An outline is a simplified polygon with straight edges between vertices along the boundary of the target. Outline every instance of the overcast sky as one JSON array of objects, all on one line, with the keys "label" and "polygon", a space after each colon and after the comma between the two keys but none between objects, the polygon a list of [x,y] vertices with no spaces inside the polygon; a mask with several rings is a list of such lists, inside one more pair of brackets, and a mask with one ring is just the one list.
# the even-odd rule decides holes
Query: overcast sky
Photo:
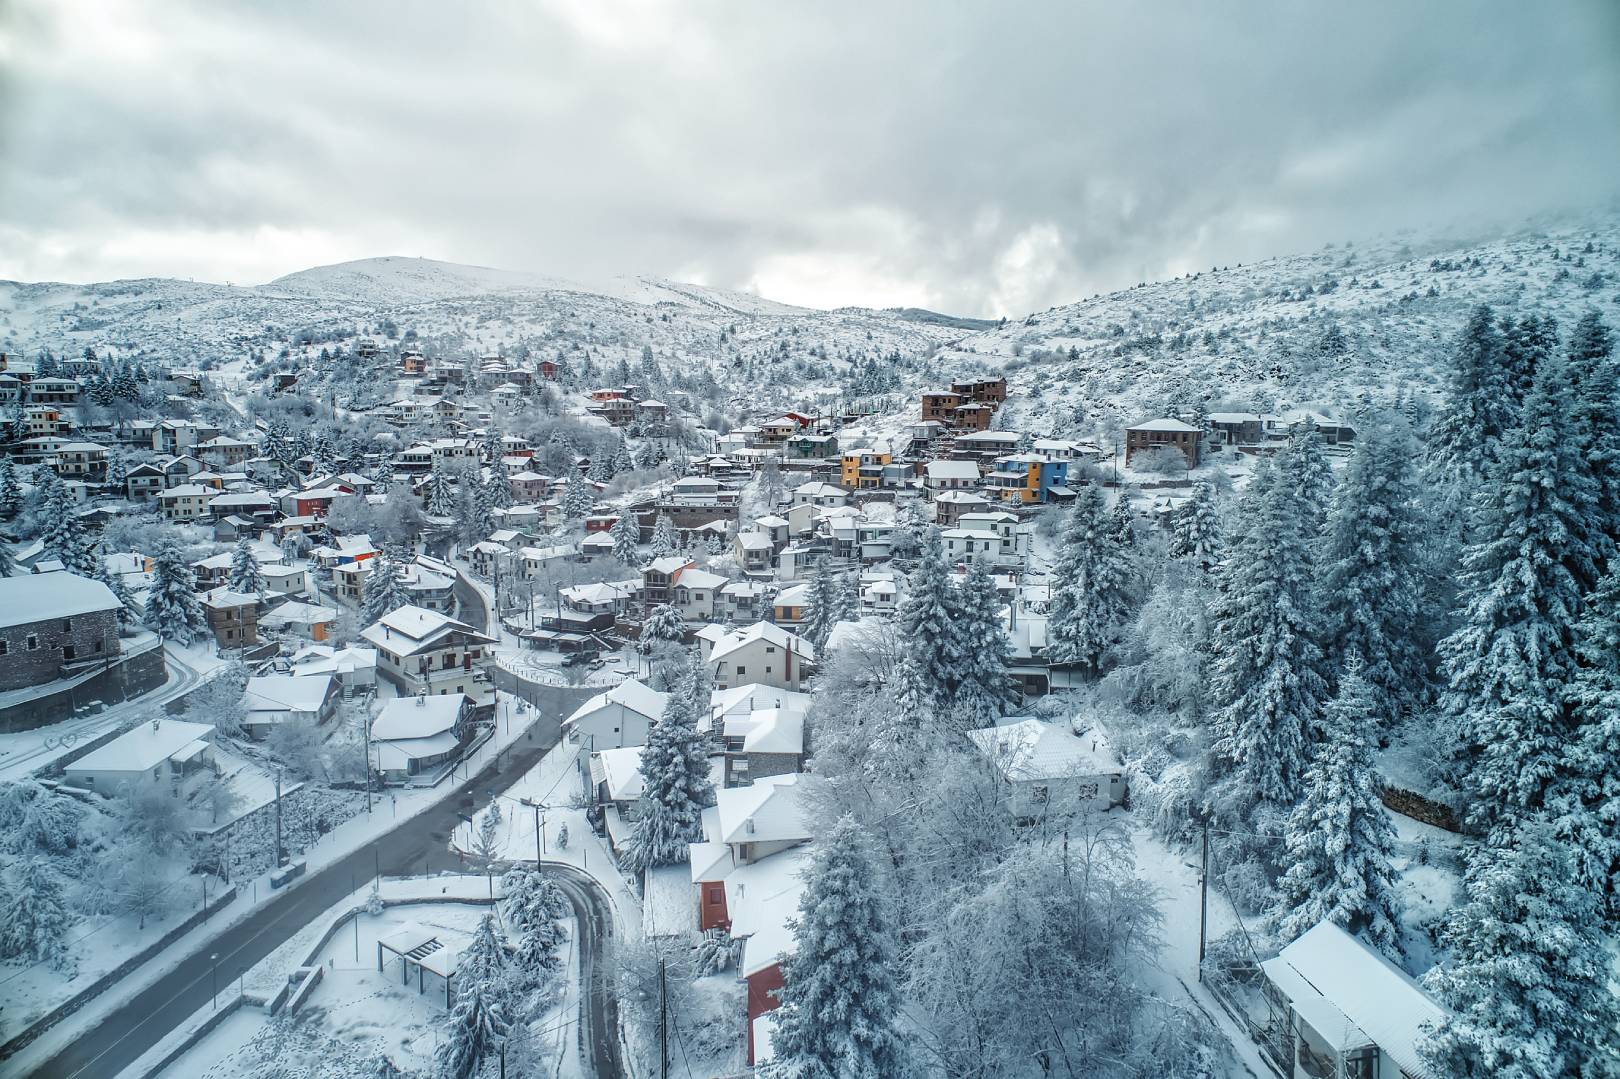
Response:
[{"label": "overcast sky", "polygon": [[962,314],[1017,314],[1149,279],[1413,227],[1425,230],[1610,205],[1620,182],[1620,4],[1612,0],[1487,3],[1130,3],[762,2],[268,3],[0,0],[0,278],[82,281],[158,274],[254,284],[311,265],[392,253],[586,278],[638,272],[745,289],[804,305],[920,305]]}]

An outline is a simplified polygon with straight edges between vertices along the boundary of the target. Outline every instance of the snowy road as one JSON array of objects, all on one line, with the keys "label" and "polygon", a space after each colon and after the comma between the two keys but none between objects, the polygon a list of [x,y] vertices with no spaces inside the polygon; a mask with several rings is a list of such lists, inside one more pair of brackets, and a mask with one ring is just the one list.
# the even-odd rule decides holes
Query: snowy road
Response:
[{"label": "snowy road", "polygon": [[546,862],[546,874],[568,898],[574,909],[578,928],[581,996],[580,1004],[579,1049],[581,1059],[588,1067],[587,1074],[603,1077],[624,1076],[618,1036],[619,1024],[611,954],[614,920],[610,899],[599,883],[581,870],[562,863]]},{"label": "snowy road", "polygon": [[164,645],[165,663],[170,676],[164,684],[139,697],[114,705],[103,711],[86,717],[68,720],[32,731],[0,737],[0,777],[0,781],[18,779],[46,766],[78,745],[113,729],[144,709],[159,707],[191,690],[204,679],[205,674],[179,658],[174,648]]}]

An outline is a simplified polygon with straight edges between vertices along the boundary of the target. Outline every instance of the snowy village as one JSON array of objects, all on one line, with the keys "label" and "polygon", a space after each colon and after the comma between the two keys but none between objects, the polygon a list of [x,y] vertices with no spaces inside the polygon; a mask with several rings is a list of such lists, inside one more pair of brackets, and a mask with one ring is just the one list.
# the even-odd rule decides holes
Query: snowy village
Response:
[{"label": "snowy village", "polygon": [[97,1079],[596,1077],[1446,1079],[1620,1076],[1620,359],[1620,216],[1596,209],[1468,233],[1389,230],[1313,245],[1273,236],[1260,256],[1183,265],[1020,308],[996,292],[963,317],[907,306],[780,302],[714,273],[572,280],[410,256],[298,261],[254,287],[151,274],[65,284],[8,257],[0,208],[0,1075]]}]

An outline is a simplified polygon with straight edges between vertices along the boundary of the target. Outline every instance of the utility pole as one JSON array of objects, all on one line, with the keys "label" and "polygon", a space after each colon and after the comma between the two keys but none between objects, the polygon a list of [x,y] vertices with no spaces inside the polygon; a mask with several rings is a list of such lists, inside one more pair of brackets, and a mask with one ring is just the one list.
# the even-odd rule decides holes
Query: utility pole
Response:
[{"label": "utility pole", "polygon": [[275,812],[276,834],[276,847],[274,857],[274,863],[278,869],[282,864],[283,839],[282,800],[282,768],[278,766],[276,771],[275,782]]},{"label": "utility pole", "polygon": [[1203,825],[1202,844],[1202,863],[1200,885],[1200,921],[1198,981],[1201,982],[1203,973],[1202,966],[1206,953],[1208,872],[1209,874],[1209,829],[1207,819]]},{"label": "utility pole", "polygon": [[661,959],[659,966],[659,1031],[660,1053],[660,1079],[668,1079],[669,1069],[668,1035],[667,1026],[667,989],[665,961]]},{"label": "utility pole", "polygon": [[371,790],[372,782],[370,721],[366,714],[366,706],[361,704],[361,716],[365,737],[365,746],[364,781],[366,796],[367,815],[370,816],[372,811],[372,794]]}]

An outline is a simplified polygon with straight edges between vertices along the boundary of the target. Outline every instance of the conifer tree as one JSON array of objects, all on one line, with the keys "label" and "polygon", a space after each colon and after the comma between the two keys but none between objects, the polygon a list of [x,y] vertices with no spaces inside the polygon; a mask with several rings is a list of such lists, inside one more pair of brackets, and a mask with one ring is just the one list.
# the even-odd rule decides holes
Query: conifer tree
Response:
[{"label": "conifer tree", "polygon": [[125,494],[128,476],[128,468],[125,456],[117,447],[109,449],[107,466],[105,476],[105,485],[121,495]]},{"label": "conifer tree", "polygon": [[457,488],[444,457],[435,457],[432,462],[427,486],[426,497],[427,510],[429,514],[439,517],[448,517],[454,514],[457,502]]},{"label": "conifer tree", "polygon": [[954,592],[938,529],[930,527],[924,534],[922,548],[916,565],[907,579],[904,595],[896,611],[905,652],[911,657],[917,679],[912,688],[919,688],[928,703],[948,706],[954,697],[957,664],[960,656],[955,630]]},{"label": "conifer tree", "polygon": [[1473,311],[1454,352],[1445,401],[1428,435],[1428,455],[1432,479],[1465,491],[1472,488],[1495,455],[1496,445],[1514,425],[1513,400],[1503,342],[1490,307],[1482,305]]},{"label": "conifer tree", "polygon": [[616,442],[612,454],[612,467],[615,475],[634,471],[636,466],[635,461],[628,444],[622,432],[617,435]]},{"label": "conifer tree", "polygon": [[1060,553],[1052,575],[1051,604],[1048,625],[1049,650],[1054,659],[1096,673],[1130,617],[1132,581],[1127,559],[1110,524],[1101,490],[1092,483],[1081,484],[1065,526]]},{"label": "conifer tree", "polygon": [[667,515],[660,514],[656,517],[650,544],[650,555],[654,559],[674,554],[679,547],[673,523]]},{"label": "conifer tree", "polygon": [[622,510],[608,532],[613,542],[613,557],[624,565],[633,567],[639,564],[637,545],[639,537],[639,524],[633,511],[626,509]]},{"label": "conifer tree", "polygon": [[1335,484],[1331,468],[1322,450],[1320,438],[1314,420],[1308,419],[1291,432],[1287,450],[1283,457],[1282,473],[1296,500],[1296,511],[1300,516],[1305,537],[1313,543],[1320,534],[1330,506]]},{"label": "conifer tree", "polygon": [[1410,704],[1423,699],[1425,645],[1420,602],[1425,590],[1420,549],[1423,533],[1416,485],[1411,464],[1413,443],[1401,420],[1394,426],[1364,426],[1334,498],[1318,553],[1317,605],[1320,638],[1329,670],[1342,668],[1352,653],[1360,657],[1375,704],[1375,714],[1395,723]]},{"label": "conifer tree", "polygon": [[9,577],[18,574],[18,567],[14,553],[10,544],[0,538],[0,577]]},{"label": "conifer tree", "polygon": [[839,586],[828,567],[825,557],[817,560],[807,596],[807,609],[800,631],[819,650],[825,646],[835,624],[843,615]]},{"label": "conifer tree", "polygon": [[860,827],[846,814],[816,846],[799,905],[800,916],[793,925],[797,949],[782,964],[784,982],[773,1041],[775,1064],[782,1075],[825,1077],[880,1077],[905,1073],[905,1045],[893,1026],[903,1007],[895,977],[894,938],[897,933],[885,911],[873,862]]},{"label": "conifer tree", "polygon": [[1504,385],[1510,397],[1509,403],[1515,424],[1533,384],[1539,363],[1552,354],[1557,344],[1557,325],[1551,317],[1528,314],[1515,321],[1506,315],[1502,320],[1503,356],[1505,368]]},{"label": "conifer tree", "polygon": [[400,563],[390,554],[375,558],[373,568],[367,576],[362,589],[361,619],[368,625],[373,624],[394,611],[409,604],[411,599],[403,579]]},{"label": "conifer tree", "polygon": [[1620,1001],[1612,987],[1611,953],[1603,932],[1596,893],[1576,881],[1572,858],[1545,822],[1531,817],[1517,826],[1503,844],[1485,848],[1473,857],[1463,891],[1468,901],[1453,910],[1441,936],[1448,958],[1428,979],[1452,1014],[1422,1049],[1436,1074],[1474,1079],[1577,1079],[1612,1075],[1620,1043]]},{"label": "conifer tree", "polygon": [[233,552],[232,560],[229,572],[229,589],[236,593],[262,595],[266,589],[267,585],[249,539],[243,537],[238,542]]},{"label": "conifer tree", "polygon": [[[120,604],[117,616],[121,625],[128,626],[135,624],[139,613],[134,597],[125,583],[122,575],[113,571],[109,565],[106,553],[98,546],[95,558],[97,572],[95,578],[105,584],[118,600]],[[9,575],[3,571],[5,556],[0,553],[0,576]]]},{"label": "conifer tree", "polygon": [[976,727],[987,726],[1016,703],[1018,696],[1008,669],[1011,659],[1011,644],[1000,612],[1002,605],[993,580],[978,560],[970,564],[967,575],[958,588],[956,633],[960,646],[960,664],[957,672],[958,684],[954,705],[957,714],[966,718]]},{"label": "conifer tree", "polygon": [[564,518],[571,521],[580,521],[590,514],[594,506],[594,491],[576,468],[568,473],[561,504],[561,508]]},{"label": "conifer tree", "polygon": [[1577,634],[1578,666],[1569,695],[1573,724],[1565,759],[1557,770],[1548,799],[1554,831],[1573,851],[1577,881],[1605,900],[1611,920],[1620,914],[1620,566],[1616,566],[1601,580],[1597,589],[1587,597]]},{"label": "conifer tree", "polygon": [[513,502],[510,481],[502,469],[492,469],[484,485],[485,496],[491,508],[509,508]]},{"label": "conifer tree", "polygon": [[159,546],[154,556],[153,581],[145,606],[146,626],[166,640],[188,646],[204,626],[204,615],[196,593],[196,583],[192,568],[186,561],[177,543],[168,539]]},{"label": "conifer tree", "polygon": [[1188,560],[1205,572],[1212,571],[1221,556],[1221,523],[1213,486],[1207,481],[1199,481],[1194,486],[1191,497],[1171,516],[1169,553],[1174,557]]},{"label": "conifer tree", "polygon": [[477,1074],[485,1059],[498,1053],[511,1021],[510,974],[504,950],[496,937],[494,915],[485,914],[470,944],[458,957],[454,1003],[446,1024],[446,1036],[439,1046],[437,1056],[440,1075],[448,1079],[470,1079]]},{"label": "conifer tree", "polygon": [[0,458],[0,519],[8,520],[15,516],[23,503],[23,493],[11,457]]},{"label": "conifer tree", "polygon": [[650,730],[640,760],[642,787],[639,817],[626,844],[625,863],[634,872],[684,861],[688,856],[688,844],[702,840],[701,812],[714,801],[708,766],[706,740],[696,729],[697,717],[692,700],[689,677],[683,677],[668,695],[664,709]]},{"label": "conifer tree", "polygon": [[1595,582],[1596,559],[1588,539],[1596,486],[1563,430],[1570,409],[1563,363],[1555,356],[1539,366],[1536,385],[1525,403],[1523,422],[1504,442],[1474,503],[1479,539],[1463,556],[1462,583],[1465,601],[1462,625],[1440,645],[1446,685],[1441,706],[1455,727],[1460,778],[1476,797],[1474,811],[1479,824],[1496,827],[1504,818],[1539,806],[1567,748],[1567,694],[1576,669],[1573,634],[1583,595]]},{"label": "conifer tree", "polygon": [[45,494],[44,510],[46,521],[41,541],[44,553],[49,557],[59,560],[68,571],[93,578],[96,574],[94,546],[84,527],[71,490],[54,472],[50,472]]},{"label": "conifer tree", "polygon": [[1290,815],[1285,833],[1289,867],[1279,886],[1278,911],[1283,938],[1292,940],[1322,920],[1331,920],[1349,932],[1360,935],[1391,956],[1399,952],[1397,903],[1394,888],[1394,828],[1378,795],[1376,768],[1369,734],[1382,721],[1373,687],[1364,679],[1359,658],[1353,654],[1341,676],[1338,694],[1324,709],[1324,732],[1304,781],[1304,797]]},{"label": "conifer tree", "polygon": [[0,908],[0,960],[34,963],[48,961],[59,970],[69,966],[66,935],[73,918],[68,909],[62,883],[47,858],[32,853],[15,861],[5,872],[6,901]]},{"label": "conifer tree", "polygon": [[1321,655],[1306,613],[1311,609],[1309,553],[1303,523],[1295,511],[1293,490],[1270,462],[1263,460],[1253,475],[1239,515],[1246,523],[1235,534],[1218,577],[1219,591],[1211,612],[1216,629],[1212,644],[1210,700],[1214,759],[1222,778],[1215,802],[1219,813],[1247,821],[1259,806],[1280,814],[1295,804],[1309,760],[1309,747],[1326,694]]},{"label": "conifer tree", "polygon": [[1594,309],[1583,316],[1576,325],[1567,351],[1572,400],[1568,426],[1573,433],[1577,452],[1596,482],[1594,530],[1602,536],[1600,555],[1606,563],[1615,557],[1616,545],[1620,543],[1620,377],[1613,354],[1613,335]]}]

